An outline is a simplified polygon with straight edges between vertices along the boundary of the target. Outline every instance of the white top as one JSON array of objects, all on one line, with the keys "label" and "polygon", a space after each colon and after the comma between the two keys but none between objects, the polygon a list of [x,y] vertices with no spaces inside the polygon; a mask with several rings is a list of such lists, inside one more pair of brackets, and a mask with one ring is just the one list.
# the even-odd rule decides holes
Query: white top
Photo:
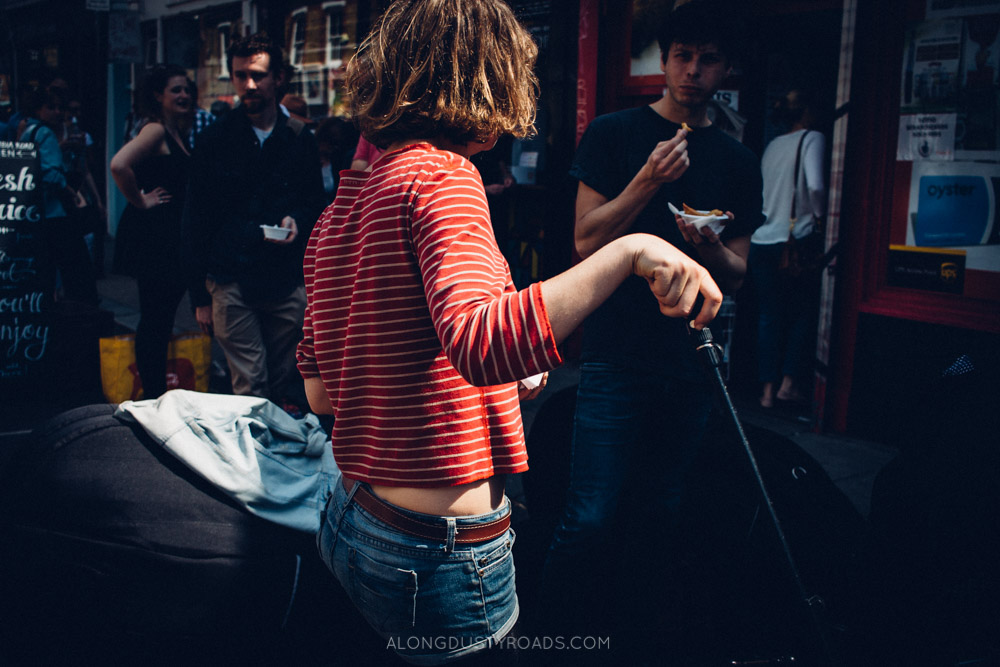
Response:
[{"label": "white top", "polygon": [[[767,145],[761,163],[763,182],[763,212],[766,222],[755,231],[751,238],[752,243],[762,245],[782,243],[788,239],[792,202],[793,189],[797,187],[797,221],[794,226],[794,235],[799,239],[811,233],[815,217],[825,217],[827,201],[824,167],[826,155],[824,135],[817,131],[800,130],[776,137]],[[802,143],[802,154],[798,174],[793,174],[800,137],[804,132],[808,133]]]},{"label": "white top", "polygon": [[251,126],[256,135],[261,146],[263,146],[263,144],[273,131],[273,127],[269,130],[261,130],[255,126]]}]

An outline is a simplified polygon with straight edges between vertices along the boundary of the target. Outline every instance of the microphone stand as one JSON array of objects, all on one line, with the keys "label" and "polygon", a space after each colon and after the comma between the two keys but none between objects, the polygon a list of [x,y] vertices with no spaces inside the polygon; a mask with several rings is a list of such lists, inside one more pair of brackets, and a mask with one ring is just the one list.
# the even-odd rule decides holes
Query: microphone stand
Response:
[{"label": "microphone stand", "polygon": [[787,566],[798,593],[808,609],[821,643],[827,665],[831,667],[837,664],[834,660],[825,620],[821,614],[824,604],[821,597],[809,595],[803,582],[765,484],[756,459],[742,426],[720,370],[723,358],[721,346],[715,341],[710,329],[706,327],[699,331],[689,326],[688,331],[694,342],[695,348],[713,379],[724,409],[730,416],[751,465],[758,487],[779,542]]}]

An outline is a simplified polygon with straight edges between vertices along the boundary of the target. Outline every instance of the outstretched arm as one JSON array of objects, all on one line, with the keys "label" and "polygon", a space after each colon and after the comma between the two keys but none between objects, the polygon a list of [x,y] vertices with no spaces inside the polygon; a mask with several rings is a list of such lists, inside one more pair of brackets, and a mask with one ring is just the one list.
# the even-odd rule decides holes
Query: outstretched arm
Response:
[{"label": "outstretched arm", "polygon": [[515,292],[506,268],[490,234],[487,204],[480,180],[469,170],[446,170],[423,183],[423,196],[418,199],[411,228],[429,311],[443,349],[452,365],[470,383],[479,386],[511,382],[554,367],[562,361],[556,347],[631,274],[645,277],[665,316],[684,317],[689,316],[699,293],[706,299],[693,324],[701,328],[715,316],[723,296],[705,268],[675,247],[654,235],[630,234],[616,239],[570,270],[546,281]]},{"label": "outstretched arm", "polygon": [[555,341],[562,341],[626,279],[633,274],[645,278],[664,315],[671,317],[685,317],[690,316],[699,293],[705,298],[699,313],[694,313],[693,327],[701,329],[715,317],[722,302],[722,294],[706,269],[670,244],[655,236],[644,234],[630,234],[613,241],[576,266],[542,284],[542,294]]}]

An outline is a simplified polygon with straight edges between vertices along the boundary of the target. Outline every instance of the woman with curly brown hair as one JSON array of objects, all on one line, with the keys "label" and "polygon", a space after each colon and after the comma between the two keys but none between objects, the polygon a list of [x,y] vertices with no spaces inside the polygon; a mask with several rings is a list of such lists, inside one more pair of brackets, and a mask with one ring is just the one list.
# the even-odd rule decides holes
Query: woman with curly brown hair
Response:
[{"label": "woman with curly brown hair", "polygon": [[692,325],[702,327],[716,315],[722,295],[704,269],[668,243],[647,235],[624,236],[561,275],[517,292],[492,232],[483,182],[468,157],[493,145],[502,133],[524,138],[533,128],[537,83],[532,71],[538,49],[502,0],[396,0],[349,64],[347,80],[351,109],[364,135],[384,152],[368,172],[344,170],[335,200],[318,221],[305,256],[307,311],[297,358],[313,411],[333,415],[332,448],[344,478],[330,497],[318,538],[321,555],[366,619],[404,659],[421,664],[439,664],[501,645],[519,617],[511,551],[510,504],[504,494],[504,476],[528,469],[518,400],[539,393],[518,381],[559,365],[558,344],[623,281],[635,274],[646,279],[664,314],[679,317],[690,315],[699,292],[706,298]]}]

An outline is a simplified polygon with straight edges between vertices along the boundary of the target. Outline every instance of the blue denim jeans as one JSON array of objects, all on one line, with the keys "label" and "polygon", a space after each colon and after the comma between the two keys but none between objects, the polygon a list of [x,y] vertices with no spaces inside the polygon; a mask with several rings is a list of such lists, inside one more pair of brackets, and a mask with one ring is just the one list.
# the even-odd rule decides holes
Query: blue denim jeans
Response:
[{"label": "blue denim jeans", "polygon": [[781,382],[783,374],[799,380],[806,378],[815,357],[816,333],[818,315],[819,277],[805,276],[795,279],[780,276],[778,268],[784,244],[768,244],[751,244],[748,264],[756,290],[758,301],[758,361],[760,382]]},{"label": "blue denim jeans", "polygon": [[[571,477],[566,508],[553,536],[544,569],[543,598],[563,609],[554,608],[546,615],[558,614],[565,622],[560,630],[575,631],[571,610],[593,610],[602,593],[597,588],[620,563],[630,569],[622,575],[641,597],[656,597],[657,585],[644,568],[648,565],[655,573],[669,549],[671,532],[676,526],[684,478],[694,457],[712,407],[711,386],[632,371],[607,363],[584,363],[581,371],[574,425]],[[620,536],[631,537],[623,564],[615,559],[623,554]],[[645,606],[636,601],[634,609],[654,609],[658,602]],[[586,615],[575,619],[586,623]]]},{"label": "blue denim jeans", "polygon": [[[317,539],[320,554],[365,619],[387,642],[387,647],[412,664],[437,665],[492,648],[511,631],[519,615],[512,551],[515,536],[512,530],[493,540],[475,544],[448,545],[408,535],[380,521],[352,499],[361,484],[356,484],[349,492],[339,483],[330,496]],[[391,505],[395,511],[421,521],[462,526],[496,521],[510,512],[509,500],[502,509],[482,515],[451,518],[422,514]]]}]

